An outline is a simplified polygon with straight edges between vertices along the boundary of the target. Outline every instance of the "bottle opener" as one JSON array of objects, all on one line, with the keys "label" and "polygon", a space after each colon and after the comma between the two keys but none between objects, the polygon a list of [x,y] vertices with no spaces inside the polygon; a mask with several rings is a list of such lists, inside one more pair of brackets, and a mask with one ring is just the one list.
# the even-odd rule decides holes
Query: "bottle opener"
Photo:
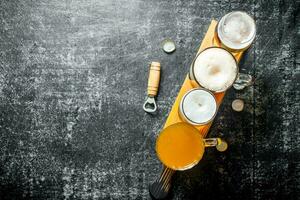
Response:
[{"label": "bottle opener", "polygon": [[155,97],[157,94],[159,86],[160,78],[160,63],[158,62],[153,62],[150,64],[150,68],[148,81],[147,94],[148,96],[143,106],[144,111],[149,113],[153,113],[157,110],[157,106],[155,101]]}]

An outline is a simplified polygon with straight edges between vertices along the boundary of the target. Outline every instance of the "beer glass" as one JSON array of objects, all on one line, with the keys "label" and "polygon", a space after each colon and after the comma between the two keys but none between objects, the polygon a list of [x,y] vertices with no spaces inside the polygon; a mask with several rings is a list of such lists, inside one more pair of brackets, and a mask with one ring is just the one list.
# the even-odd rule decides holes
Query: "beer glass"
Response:
[{"label": "beer glass", "polygon": [[217,112],[217,103],[214,95],[209,91],[203,88],[196,88],[198,89],[193,89],[189,91],[185,94],[181,100],[179,107],[179,115],[183,121],[188,122],[188,123],[196,126],[200,126],[208,123],[212,121],[214,118]]},{"label": "beer glass", "polygon": [[166,197],[171,186],[170,182],[173,175],[175,171],[181,171],[189,169],[196,165],[202,158],[204,154],[206,147],[216,147],[218,151],[225,151],[227,148],[227,143],[219,138],[214,138],[204,139],[201,133],[192,125],[185,122],[180,122],[167,127],[160,133],[157,139],[156,146],[156,153],[160,160],[165,166],[163,171],[160,177],[153,183],[149,186],[150,195],[156,199],[162,199]]},{"label": "beer glass", "polygon": [[164,129],[159,135],[157,139],[156,146],[156,151],[158,156],[160,160],[165,166],[174,170],[180,170],[180,171],[192,168],[194,166],[202,159],[206,147],[214,147],[222,142],[220,138],[214,138],[204,139],[202,135],[200,134],[198,129],[189,124],[184,122],[180,122],[172,125]]},{"label": "beer glass", "polygon": [[255,37],[256,33],[256,27],[254,19],[245,12],[239,11],[234,11],[227,14],[221,18],[217,25],[215,33],[215,40],[217,45],[225,48],[231,52],[238,52],[246,50],[252,43]]},{"label": "beer glass", "polygon": [[194,60],[191,65],[189,73],[189,77],[193,86],[196,87],[201,87],[213,92],[221,92],[225,91],[232,86],[237,77],[238,73],[238,65],[234,57],[230,52],[223,48],[219,47],[208,47],[199,53]]}]

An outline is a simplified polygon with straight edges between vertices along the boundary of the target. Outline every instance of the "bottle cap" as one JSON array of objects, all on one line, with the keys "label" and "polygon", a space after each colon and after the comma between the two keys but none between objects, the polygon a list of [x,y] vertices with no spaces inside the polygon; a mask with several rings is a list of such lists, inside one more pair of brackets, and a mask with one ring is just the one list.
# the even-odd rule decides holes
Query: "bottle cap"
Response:
[{"label": "bottle cap", "polygon": [[218,142],[217,146],[216,144],[216,149],[221,152],[223,152],[227,150],[228,146],[227,142],[223,141],[225,140],[220,140],[220,142]]},{"label": "bottle cap", "polygon": [[244,106],[244,101],[240,99],[235,99],[232,103],[232,109],[235,111],[239,112],[243,110]]},{"label": "bottle cap", "polygon": [[162,42],[162,46],[163,50],[167,53],[171,53],[175,51],[176,47],[174,42],[170,39],[166,39]]}]

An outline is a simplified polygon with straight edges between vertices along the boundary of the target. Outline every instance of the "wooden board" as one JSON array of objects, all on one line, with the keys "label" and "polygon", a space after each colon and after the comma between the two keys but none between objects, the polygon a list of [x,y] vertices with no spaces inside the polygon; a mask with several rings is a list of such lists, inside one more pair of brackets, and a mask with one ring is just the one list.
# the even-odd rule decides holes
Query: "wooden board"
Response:
[{"label": "wooden board", "polygon": [[[164,128],[165,128],[171,125],[182,121],[179,115],[179,105],[182,98],[187,91],[194,88],[190,80],[187,75],[182,86],[174,103],[164,126]],[[212,21],[204,38],[198,50],[197,54],[206,48],[213,46],[218,46],[218,42],[217,44],[214,39],[214,34],[217,23],[217,21],[213,20]],[[202,126],[195,126],[205,138],[206,136],[208,131],[212,123],[213,122],[211,122],[207,124]],[[222,102],[223,98],[225,94],[225,92],[220,92],[222,93],[215,93],[215,96],[217,101],[218,107]],[[240,53],[233,53],[234,57],[236,58],[237,62],[239,62],[242,56],[243,52],[238,52]]]}]

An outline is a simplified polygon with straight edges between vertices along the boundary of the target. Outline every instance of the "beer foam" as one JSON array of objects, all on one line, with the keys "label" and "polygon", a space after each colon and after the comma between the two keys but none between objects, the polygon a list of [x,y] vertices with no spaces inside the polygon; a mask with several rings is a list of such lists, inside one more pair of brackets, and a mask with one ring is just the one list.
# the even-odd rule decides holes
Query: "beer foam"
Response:
[{"label": "beer foam", "polygon": [[214,116],[217,110],[217,105],[214,96],[210,93],[202,89],[196,89],[186,94],[182,103],[182,111],[188,120],[191,121],[196,124],[201,124],[206,123],[213,119]]},{"label": "beer foam", "polygon": [[200,53],[197,57],[194,63],[194,74],[195,78],[201,86],[209,90],[217,92],[224,91],[232,85],[236,78],[237,73],[238,69],[237,64],[234,58],[230,53],[225,50],[221,48],[213,47],[215,48],[209,48]]},{"label": "beer foam", "polygon": [[226,15],[221,19],[219,24],[218,27],[218,35],[224,45],[228,46],[229,48],[236,49],[242,49],[250,45],[254,39],[255,33],[256,32],[255,23],[253,19],[247,14],[243,12],[237,11],[236,12],[232,12]]}]

